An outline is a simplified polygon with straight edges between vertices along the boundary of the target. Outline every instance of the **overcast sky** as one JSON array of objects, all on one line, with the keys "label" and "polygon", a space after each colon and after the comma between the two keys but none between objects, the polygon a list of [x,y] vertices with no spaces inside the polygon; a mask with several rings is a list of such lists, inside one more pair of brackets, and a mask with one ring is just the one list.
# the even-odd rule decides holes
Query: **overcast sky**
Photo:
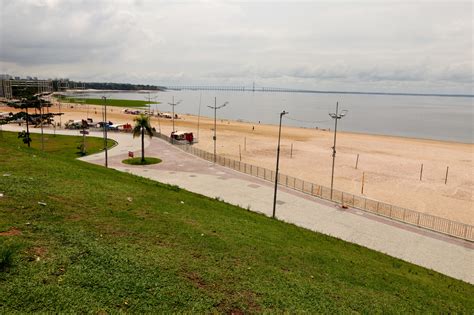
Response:
[{"label": "overcast sky", "polygon": [[196,84],[251,85],[254,80],[257,86],[294,87],[324,90],[346,90],[457,93],[473,94],[473,6],[471,1],[292,1],[118,1],[0,0],[0,73],[23,76],[30,75],[44,78],[67,77],[74,80],[123,82],[153,84]]}]

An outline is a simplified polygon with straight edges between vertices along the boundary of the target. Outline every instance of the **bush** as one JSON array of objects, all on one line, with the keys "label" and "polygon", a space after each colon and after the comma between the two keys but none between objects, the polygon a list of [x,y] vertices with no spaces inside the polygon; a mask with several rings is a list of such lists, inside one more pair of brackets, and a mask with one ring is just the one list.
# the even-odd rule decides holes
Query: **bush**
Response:
[{"label": "bush", "polygon": [[17,253],[19,249],[19,246],[15,244],[2,244],[0,248],[0,272],[8,271],[8,269],[12,267],[14,259],[14,257]]}]

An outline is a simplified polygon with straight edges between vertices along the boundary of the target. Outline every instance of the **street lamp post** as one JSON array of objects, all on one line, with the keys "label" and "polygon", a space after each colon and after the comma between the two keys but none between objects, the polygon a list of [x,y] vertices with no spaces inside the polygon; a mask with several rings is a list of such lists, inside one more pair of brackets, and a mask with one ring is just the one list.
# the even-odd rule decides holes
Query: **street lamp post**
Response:
[{"label": "street lamp post", "polygon": [[41,96],[38,97],[40,108],[40,119],[41,137],[41,150],[44,151],[44,138],[43,121],[43,99],[42,101]]},{"label": "street lamp post", "polygon": [[172,106],[172,130],[173,128],[172,132],[175,132],[175,122],[174,124],[175,114],[174,107],[181,103],[181,100],[175,103],[174,100],[174,95],[172,98],[172,103],[167,103]]},{"label": "street lamp post", "polygon": [[156,101],[156,100],[158,96],[156,95],[152,97],[150,91],[148,91],[148,97],[144,98],[148,101],[148,115],[150,118],[151,114],[151,103],[153,99],[153,102]]},{"label": "street lamp post", "polygon": [[108,157],[107,138],[107,124],[108,126],[107,119],[107,108],[106,101],[107,97],[106,96],[102,96],[102,98],[104,101],[104,120],[103,124],[104,132],[104,142],[105,160],[105,167],[108,168]]},{"label": "street lamp post", "polygon": [[278,179],[279,163],[280,147],[281,131],[282,119],[283,115],[285,115],[289,113],[285,111],[280,112],[279,132],[278,136],[277,155],[276,167],[275,176],[274,197],[273,204],[273,209],[272,218],[275,218],[276,209],[277,191]]},{"label": "street lamp post", "polygon": [[27,144],[29,148],[30,146],[31,140],[30,136],[29,127],[29,119],[28,106],[26,106],[26,120],[27,134],[26,133],[27,140]]},{"label": "street lamp post", "polygon": [[60,119],[59,126],[61,129],[62,125],[62,121],[61,106],[61,99],[62,95],[60,94],[58,98],[58,102],[59,112],[60,113],[59,118]]},{"label": "street lamp post", "polygon": [[200,119],[201,105],[202,95],[202,91],[200,94],[200,98],[198,110],[197,128],[197,137],[196,137],[199,141],[199,135]]},{"label": "street lamp post", "polygon": [[219,106],[216,105],[217,104],[216,97],[215,98],[215,104],[214,106],[208,106],[209,108],[214,109],[214,134],[213,138],[214,144],[214,163],[216,163],[216,117],[217,109],[220,109],[224,107],[229,103],[227,102],[226,102]]},{"label": "street lamp post", "polygon": [[332,160],[332,168],[331,181],[331,185],[330,200],[332,200],[333,196],[333,190],[334,170],[335,166],[336,146],[337,125],[338,120],[342,118],[347,114],[347,110],[343,110],[340,114],[338,111],[338,101],[336,104],[336,112],[334,113],[329,113],[329,116],[335,120],[334,137],[334,141],[332,149],[333,149]]}]

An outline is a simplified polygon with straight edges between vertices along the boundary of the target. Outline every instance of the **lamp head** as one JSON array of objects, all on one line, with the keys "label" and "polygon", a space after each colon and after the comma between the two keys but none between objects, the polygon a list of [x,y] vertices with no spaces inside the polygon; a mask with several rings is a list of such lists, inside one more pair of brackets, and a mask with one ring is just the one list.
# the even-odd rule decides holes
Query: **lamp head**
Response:
[{"label": "lamp head", "polygon": [[221,105],[216,107],[216,109],[220,109],[226,106],[229,102],[226,102]]}]

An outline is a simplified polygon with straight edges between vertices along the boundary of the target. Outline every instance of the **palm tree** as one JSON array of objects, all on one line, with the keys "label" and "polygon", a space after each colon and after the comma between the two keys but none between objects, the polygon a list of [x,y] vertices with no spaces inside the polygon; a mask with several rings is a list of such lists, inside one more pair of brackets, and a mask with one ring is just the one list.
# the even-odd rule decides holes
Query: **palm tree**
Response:
[{"label": "palm tree", "polygon": [[150,136],[150,139],[153,135],[153,131],[150,122],[149,116],[148,116],[141,114],[139,116],[134,118],[135,124],[134,128],[133,129],[133,136],[134,138],[140,135],[141,135],[142,150],[142,154],[141,161],[143,162],[145,161],[144,146],[144,137],[145,133]]}]

